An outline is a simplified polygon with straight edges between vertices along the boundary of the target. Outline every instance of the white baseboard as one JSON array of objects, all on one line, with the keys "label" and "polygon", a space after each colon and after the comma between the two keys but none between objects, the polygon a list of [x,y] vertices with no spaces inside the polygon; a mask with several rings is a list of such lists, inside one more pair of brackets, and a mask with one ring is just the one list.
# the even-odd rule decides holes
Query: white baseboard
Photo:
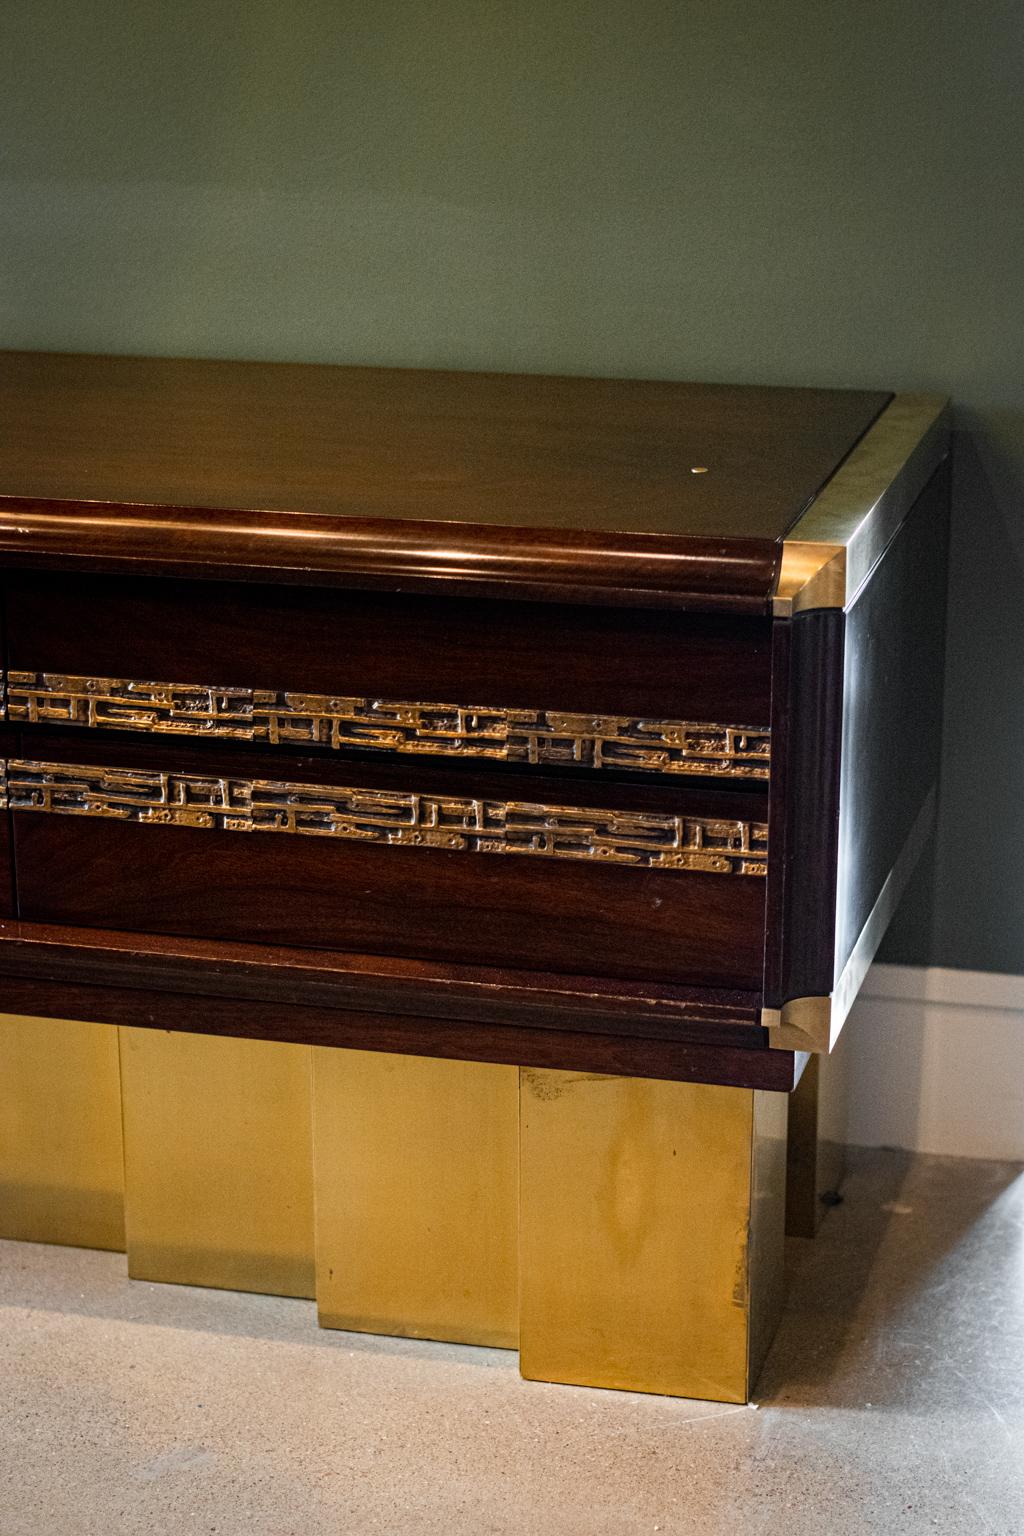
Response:
[{"label": "white baseboard", "polygon": [[853,1145],[898,1147],[929,1153],[1024,1161],[1024,977],[947,969],[876,965],[869,973],[839,1043],[849,1087],[846,1138]]}]

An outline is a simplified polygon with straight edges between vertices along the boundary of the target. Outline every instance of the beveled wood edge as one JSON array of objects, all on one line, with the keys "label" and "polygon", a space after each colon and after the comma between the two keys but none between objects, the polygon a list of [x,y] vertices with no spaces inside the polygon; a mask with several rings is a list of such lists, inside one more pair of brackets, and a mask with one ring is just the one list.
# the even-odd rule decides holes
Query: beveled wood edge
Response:
[{"label": "beveled wood edge", "polygon": [[936,394],[906,393],[894,397],[784,539],[778,583],[772,602],[773,616],[783,618],[814,608],[849,608],[919,495],[949,451],[950,415],[948,398]]},{"label": "beveled wood edge", "polygon": [[39,499],[0,495],[0,567],[145,573],[217,580],[266,581],[541,601],[768,613],[780,555],[778,543],[751,538],[716,539],[666,534],[611,533],[405,519],[382,520],[274,510],[214,509],[142,504]]},{"label": "beveled wood edge", "polygon": [[864,925],[829,995],[795,998],[783,1003],[780,1009],[762,1008],[761,1020],[767,1031],[770,1049],[829,1054],[835,1046],[887,928],[897,908],[935,824],[938,792],[934,785],[927,794],[913,825]]},{"label": "beveled wood edge", "polygon": [[662,1038],[759,1049],[768,1042],[759,1017],[759,993],[476,966],[444,964],[427,960],[140,934],[11,920],[0,922],[0,977],[35,979],[56,983],[134,986],[154,993],[175,992],[198,997],[261,1000],[302,1007],[318,1005],[376,1013],[409,1014],[481,1023],[526,1023],[532,1028],[566,1028]]},{"label": "beveled wood edge", "polygon": [[81,1019],[90,1022],[291,1043],[634,1077],[687,1081],[789,1093],[797,1082],[804,1061],[795,1053],[578,1031],[493,1025],[480,1027],[443,1019],[220,997],[203,999],[201,1009],[194,994],[11,978],[4,986],[4,1008],[9,1012],[29,1017]]}]

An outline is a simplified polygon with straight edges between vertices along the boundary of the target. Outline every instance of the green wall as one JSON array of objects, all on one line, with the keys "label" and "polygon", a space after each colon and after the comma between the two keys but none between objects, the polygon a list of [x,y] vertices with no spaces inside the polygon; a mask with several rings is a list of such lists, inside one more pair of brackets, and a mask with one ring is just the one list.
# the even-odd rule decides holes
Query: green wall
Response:
[{"label": "green wall", "polygon": [[905,903],[886,957],[982,969],[1024,972],[1024,584],[1024,295],[1024,11],[1017,0],[930,4],[613,0],[176,1],[0,0],[0,340],[4,346],[366,362],[946,390],[957,399],[959,428],[944,776],[939,855]]}]

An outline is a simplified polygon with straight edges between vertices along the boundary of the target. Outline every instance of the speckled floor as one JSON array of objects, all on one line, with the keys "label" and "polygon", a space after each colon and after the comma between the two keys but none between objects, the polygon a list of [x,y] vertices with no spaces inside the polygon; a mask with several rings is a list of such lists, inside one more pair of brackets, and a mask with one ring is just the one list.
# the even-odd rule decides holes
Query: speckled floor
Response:
[{"label": "speckled floor", "polygon": [[787,1314],[758,1387],[757,1407],[739,1408],[522,1382],[512,1354],[318,1331],[310,1303],[127,1281],[122,1256],[0,1242],[0,1536],[217,1533],[226,1536],[318,1536],[318,1532],[630,1536],[640,1532],[913,1536],[915,1532],[1024,1534],[1024,1170],[1017,1166],[872,1152],[857,1154],[843,1205],[829,1213],[817,1241],[794,1243]]}]

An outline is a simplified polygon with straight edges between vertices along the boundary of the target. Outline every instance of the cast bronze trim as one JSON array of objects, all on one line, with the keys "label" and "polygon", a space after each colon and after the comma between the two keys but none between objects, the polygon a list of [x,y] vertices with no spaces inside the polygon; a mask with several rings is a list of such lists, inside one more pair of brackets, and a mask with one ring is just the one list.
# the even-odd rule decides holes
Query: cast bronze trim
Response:
[{"label": "cast bronze trim", "polygon": [[902,394],[892,400],[784,540],[780,576],[773,602],[773,615],[784,618],[806,609],[848,608],[929,479],[949,451],[949,402],[942,395]]},{"label": "cast bronze trim", "polygon": [[385,750],[400,753],[459,756],[556,767],[572,766],[761,780],[769,777],[770,733],[765,729],[718,724],[551,710],[470,707],[262,689],[167,683],[11,670],[7,678],[8,718],[15,723],[67,725],[294,746]]},{"label": "cast bronze trim", "polygon": [[416,846],[456,851],[540,856],[663,870],[765,876],[768,826],[760,823],[624,810],[597,809],[431,794],[18,760],[6,763],[7,799],[12,811],[103,817],[139,824],[168,825],[236,832],[280,832],[338,838],[375,844]]}]

